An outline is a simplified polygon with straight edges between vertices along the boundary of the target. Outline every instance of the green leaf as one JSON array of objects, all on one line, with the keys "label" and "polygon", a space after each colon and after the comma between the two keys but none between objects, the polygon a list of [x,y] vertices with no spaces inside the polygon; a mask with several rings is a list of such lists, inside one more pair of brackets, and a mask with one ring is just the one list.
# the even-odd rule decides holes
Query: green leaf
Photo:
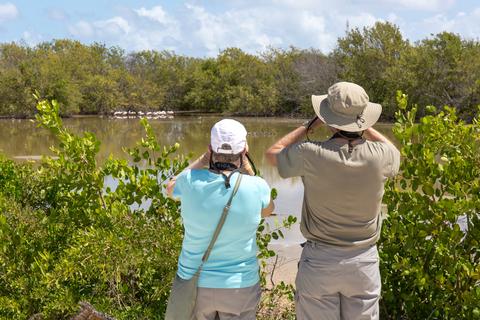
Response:
[{"label": "green leaf", "polygon": [[278,194],[277,190],[276,188],[272,188],[271,191],[271,199],[275,200],[277,198]]},{"label": "green leaf", "polygon": [[422,186],[422,190],[425,194],[429,196],[433,196],[434,194],[434,189],[432,185],[428,184]]}]

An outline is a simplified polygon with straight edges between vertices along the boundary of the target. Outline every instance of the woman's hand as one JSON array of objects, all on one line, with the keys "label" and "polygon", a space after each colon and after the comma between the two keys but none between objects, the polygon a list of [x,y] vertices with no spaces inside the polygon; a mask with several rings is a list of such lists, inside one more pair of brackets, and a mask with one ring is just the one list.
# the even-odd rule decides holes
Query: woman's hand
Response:
[{"label": "woman's hand", "polygon": [[211,155],[212,152],[211,151],[210,146],[205,153],[204,153],[200,159],[201,159],[201,162],[204,167],[207,166],[209,166]]},{"label": "woman's hand", "polygon": [[247,174],[253,176],[255,175],[255,173],[248,159],[246,154],[248,151],[248,144],[246,147],[246,150],[242,156],[242,164],[241,168],[242,168],[241,172],[245,174]]},{"label": "woman's hand", "polygon": [[210,158],[211,152],[210,147],[208,150],[193,162],[185,169],[203,169],[204,167],[208,167],[210,162]]}]

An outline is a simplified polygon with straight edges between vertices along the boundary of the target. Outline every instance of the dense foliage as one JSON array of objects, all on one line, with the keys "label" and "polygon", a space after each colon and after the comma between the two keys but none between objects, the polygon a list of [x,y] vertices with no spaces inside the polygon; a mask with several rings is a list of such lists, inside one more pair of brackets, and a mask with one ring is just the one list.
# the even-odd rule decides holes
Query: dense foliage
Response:
[{"label": "dense foliage", "polygon": [[[63,319],[74,313],[80,300],[87,300],[99,308],[122,318],[153,318],[163,311],[169,292],[170,280],[176,272],[175,262],[181,245],[182,230],[179,219],[178,204],[164,196],[162,182],[186,165],[185,158],[173,155],[179,146],[161,148],[157,143],[148,124],[143,122],[147,135],[135,148],[126,150],[131,157],[131,162],[111,158],[100,168],[95,159],[100,143],[91,133],[85,133],[83,137],[75,136],[64,128],[58,114],[58,103],[39,102],[37,118],[41,125],[51,130],[59,140],[59,148],[52,148],[57,158],[47,158],[37,167],[27,164],[15,164],[3,157],[0,161],[0,319],[27,319],[35,315],[35,319]],[[104,188],[106,179],[115,179],[115,188]],[[144,199],[149,199],[147,207]]]},{"label": "dense foliage", "polygon": [[[32,91],[36,89],[42,98],[58,100],[61,115],[110,113],[115,110],[170,110],[215,112],[256,115],[272,115],[311,114],[309,95],[323,94],[332,83],[341,80],[356,82],[365,87],[372,100],[384,105],[384,120],[393,120],[396,109],[395,92],[399,88],[409,95],[411,102],[424,106],[429,103],[456,107],[461,118],[470,121],[480,100],[480,41],[466,40],[455,34],[444,32],[413,44],[404,39],[396,25],[379,22],[372,27],[350,29],[339,39],[333,51],[327,55],[316,49],[304,50],[293,48],[287,50],[271,49],[257,55],[248,54],[237,48],[229,48],[210,58],[192,58],[165,51],[144,51],[128,53],[117,47],[108,48],[101,44],[84,45],[74,40],[55,40],[30,47],[15,43],[0,44],[0,116],[32,116],[36,111]],[[418,109],[418,116],[425,115],[424,109]]]},{"label": "dense foliage", "polygon": [[440,112],[430,105],[425,109],[433,114],[422,117],[419,123],[414,123],[417,106],[407,108],[407,96],[399,92],[398,96],[400,109],[394,129],[394,133],[402,146],[401,152],[404,159],[401,165],[401,174],[387,185],[384,201],[388,206],[389,213],[382,230],[381,259],[383,286],[381,307],[382,319],[480,319],[480,134],[479,118],[474,118],[473,123],[468,125],[459,120],[454,108],[445,107]]}]

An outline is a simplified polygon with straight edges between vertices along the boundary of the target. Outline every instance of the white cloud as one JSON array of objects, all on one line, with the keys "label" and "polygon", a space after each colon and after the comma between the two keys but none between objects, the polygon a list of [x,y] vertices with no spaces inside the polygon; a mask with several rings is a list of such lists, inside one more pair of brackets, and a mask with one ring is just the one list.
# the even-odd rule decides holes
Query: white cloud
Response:
[{"label": "white cloud", "polygon": [[314,6],[318,6],[321,1],[311,0],[273,0],[273,3],[279,5],[285,5],[291,7],[295,7],[305,9],[305,8],[309,8]]},{"label": "white cloud", "polygon": [[141,17],[145,17],[164,25],[177,24],[177,21],[171,17],[165,12],[161,6],[156,6],[149,10],[143,7],[134,11]]},{"label": "white cloud", "polygon": [[311,46],[319,47],[326,52],[325,48],[330,48],[334,42],[335,38],[332,34],[327,31],[326,24],[326,19],[322,16],[318,16],[308,12],[303,12],[299,21],[300,25],[304,32],[311,35],[313,42]]},{"label": "white cloud", "polygon": [[[343,35],[348,26],[349,28],[371,26],[378,21],[385,21],[381,18],[378,18],[371,8],[377,9],[378,5],[378,1],[372,0],[365,1],[343,0],[337,0],[334,2],[326,0],[273,0],[274,6],[271,5],[271,1],[262,1],[269,4],[262,13],[267,17],[268,30],[280,30],[279,33],[283,45],[293,45],[301,48],[312,47],[318,48],[325,53],[330,52],[335,46],[338,37]],[[273,11],[277,13],[276,14],[279,18],[274,21],[269,21]],[[375,2],[375,6],[367,5],[371,1]],[[395,17],[391,12],[389,18]],[[258,8],[252,10],[258,11]]]},{"label": "white cloud", "polygon": [[[104,20],[88,22],[80,21],[69,28],[71,34],[81,38],[114,43],[130,50],[159,49],[169,49],[195,55],[215,56],[221,51],[229,47],[237,47],[249,53],[257,53],[265,50],[269,47],[287,47],[291,45],[301,48],[318,48],[327,53],[335,47],[337,36],[342,35],[348,22],[351,27],[371,26],[379,19],[370,13],[351,8],[353,14],[341,6],[346,0],[338,0],[337,8],[333,5],[322,11],[309,10],[303,7],[313,6],[315,1],[302,0],[298,3],[288,0],[278,0],[282,5],[277,6],[267,5],[247,6],[221,11],[213,11],[209,8],[194,4],[186,3],[181,15],[174,17],[160,6],[149,8],[141,7],[123,15]],[[284,6],[292,6],[287,10]]]},{"label": "white cloud", "polygon": [[70,34],[83,40],[90,40],[101,41],[109,44],[113,43],[129,50],[137,50],[160,49],[177,50],[176,45],[181,39],[180,25],[175,19],[167,14],[159,5],[150,9],[143,8],[130,10],[121,16],[117,16],[107,19],[88,22],[82,20],[69,27]]},{"label": "white cloud", "polygon": [[76,25],[69,26],[69,31],[72,35],[84,38],[88,38],[93,36],[95,32],[94,31],[93,26],[88,22],[84,21],[80,21],[75,24]]},{"label": "white cloud", "polygon": [[61,21],[66,20],[68,17],[67,13],[63,10],[58,8],[51,8],[49,9],[48,10],[48,16],[49,18],[54,20]]},{"label": "white cloud", "polygon": [[455,0],[388,0],[388,2],[410,9],[433,11],[441,10],[447,8],[451,6],[455,3]]},{"label": "white cloud", "polygon": [[186,6],[193,14],[195,20],[200,24],[194,33],[203,44],[208,50],[210,54],[216,54],[219,49],[219,45],[225,42],[226,29],[223,26],[221,19],[212,14],[206,12],[204,8],[188,4]]},{"label": "white cloud", "polygon": [[456,23],[454,19],[450,19],[446,16],[442,14],[438,14],[427,18],[423,20],[423,26],[427,29],[423,29],[426,31],[431,30],[431,33],[436,33],[441,31],[439,30],[446,31],[452,31],[452,30]]},{"label": "white cloud", "polygon": [[132,30],[132,28],[127,20],[122,17],[116,17],[106,20],[97,21],[92,24],[100,35],[104,34],[111,35],[124,35],[129,34]]},{"label": "white cloud", "polygon": [[[304,29],[303,32],[298,32],[303,38],[305,42],[310,43],[310,47],[318,47],[322,52],[327,53],[331,51],[335,47],[338,37],[343,36],[347,29],[369,27],[373,26],[378,21],[383,21],[383,19],[378,18],[369,13],[360,11],[358,12],[351,13],[346,10],[338,10],[332,7],[322,15],[315,15],[310,12],[304,12],[299,18],[300,23]],[[304,45],[300,45],[300,47],[305,47]]]},{"label": "white cloud", "polygon": [[474,11],[473,9],[472,15],[478,18],[480,18],[480,7],[476,8]]},{"label": "white cloud", "polygon": [[393,23],[395,23],[399,21],[400,20],[398,16],[394,13],[392,12],[387,15],[386,21]]},{"label": "white cloud", "polygon": [[458,33],[465,37],[478,40],[480,33],[480,25],[478,22],[480,19],[480,7],[468,13],[460,14],[453,18],[451,24],[451,31]]},{"label": "white cloud", "polygon": [[[218,14],[207,12],[205,8],[198,6],[188,4],[185,6],[189,9],[192,16],[192,27],[194,37],[193,41],[197,45],[206,48],[208,55],[216,55],[220,51],[228,47],[239,47],[248,52],[255,52],[263,50],[270,46],[278,46],[283,44],[282,38],[275,34],[273,26],[268,21],[275,18],[275,12],[268,13],[258,9],[251,9],[222,12]],[[274,31],[269,34],[267,30]]]},{"label": "white cloud", "polygon": [[42,36],[38,34],[34,34],[28,31],[24,31],[22,34],[22,40],[26,43],[31,46],[34,46],[43,41],[43,40]]},{"label": "white cloud", "polygon": [[[127,9],[116,15],[100,20],[80,20],[69,27],[70,34],[82,41],[100,41],[110,45],[118,45],[128,50],[163,49],[173,50],[179,53],[197,56],[215,56],[222,50],[229,47],[237,47],[249,53],[257,53],[264,50],[270,46],[286,48],[292,46],[303,48],[317,48],[326,53],[334,49],[338,38],[345,34],[347,23],[350,28],[372,27],[377,21],[388,21],[398,24],[404,35],[414,41],[445,30],[455,32],[471,37],[477,37],[480,32],[480,8],[471,10],[464,6],[456,11],[449,7],[455,6],[455,0],[366,0],[361,2],[357,0],[338,0],[334,2],[325,0],[258,0],[254,2],[237,1],[225,2],[226,9],[221,10],[196,2],[185,3],[174,11],[168,11],[163,6],[143,7]],[[443,7],[445,11],[432,12]],[[414,14],[405,8],[415,10]]]},{"label": "white cloud", "polygon": [[4,4],[0,4],[0,23],[5,21],[12,20],[18,17],[19,13],[18,9],[17,8],[14,4],[10,3],[2,3]]},{"label": "white cloud", "polygon": [[[458,12],[451,12],[450,14],[442,13],[435,14],[431,16],[428,16],[420,20],[411,22],[408,26],[408,34],[410,38],[423,39],[430,36],[431,34],[435,35],[444,31],[460,34],[463,38],[474,39],[478,40],[480,32],[480,25],[478,22],[480,19],[480,7],[467,12],[460,11]],[[420,35],[418,30],[422,30]]]},{"label": "white cloud", "polygon": [[347,16],[347,15],[342,16],[342,15],[339,16],[339,20],[348,21],[349,26],[352,28],[358,27],[359,28],[372,26],[378,21],[382,21],[382,19],[379,19],[372,15],[372,14],[364,12],[357,15],[351,15]]},{"label": "white cloud", "polygon": [[155,6],[150,9],[142,7],[142,8],[134,10],[135,14],[134,23],[136,26],[136,31],[137,37],[131,39],[130,41],[134,47],[140,50],[143,49],[158,49],[158,48],[171,50],[175,50],[178,43],[182,42],[182,38],[181,25],[174,17],[170,15],[160,6]]},{"label": "white cloud", "polygon": [[122,17],[114,17],[110,19],[96,21],[92,23],[85,21],[80,21],[73,25],[69,27],[69,31],[72,35],[83,38],[99,37],[124,36],[130,34],[132,30],[132,28],[127,20]]}]

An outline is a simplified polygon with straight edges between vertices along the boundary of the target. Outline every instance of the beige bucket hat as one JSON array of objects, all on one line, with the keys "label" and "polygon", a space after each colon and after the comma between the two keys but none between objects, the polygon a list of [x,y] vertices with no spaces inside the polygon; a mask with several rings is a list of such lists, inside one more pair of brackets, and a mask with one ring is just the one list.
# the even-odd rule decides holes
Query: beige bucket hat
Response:
[{"label": "beige bucket hat", "polygon": [[328,94],[322,95],[312,95],[312,102],[313,108],[317,116],[324,122],[331,127],[350,132],[362,131],[367,129],[377,122],[380,116],[382,109],[381,105],[369,102],[369,97],[363,88],[355,83],[345,82],[338,82],[328,88]]}]

